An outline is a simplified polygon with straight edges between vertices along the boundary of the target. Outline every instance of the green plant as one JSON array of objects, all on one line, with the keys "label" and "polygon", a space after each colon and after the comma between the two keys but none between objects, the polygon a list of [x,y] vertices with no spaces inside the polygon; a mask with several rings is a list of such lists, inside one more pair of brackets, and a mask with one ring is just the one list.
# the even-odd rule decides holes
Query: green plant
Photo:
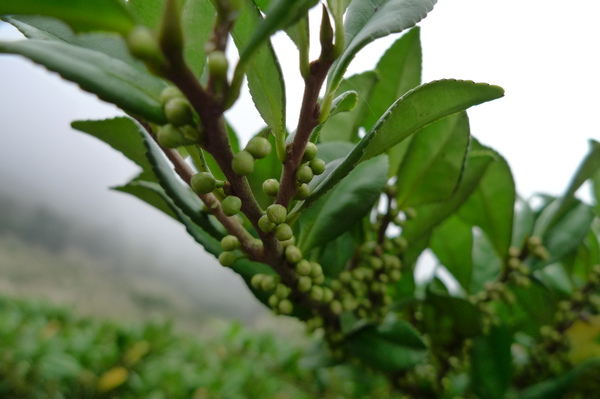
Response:
[{"label": "green plant", "polygon": [[[320,2],[313,0],[284,1],[173,0],[72,2],[23,0],[15,4],[0,3],[0,12],[30,40],[0,44],[0,51],[26,56],[123,109],[130,117],[72,123],[73,127],[107,142],[142,167],[141,174],[120,190],[136,196],[180,221],[199,244],[244,278],[252,292],[276,313],[289,314],[306,322],[308,331],[322,330],[325,344],[316,366],[355,360],[384,374],[401,392],[414,397],[558,397],[568,391],[582,395],[595,391],[589,372],[598,366],[597,356],[573,356],[573,336],[592,333],[587,346],[594,349],[598,308],[600,145],[592,140],[590,150],[563,197],[540,196],[541,206],[535,207],[516,195],[512,173],[503,157],[471,137],[466,108],[503,96],[501,87],[467,81],[441,80],[421,85],[421,53],[418,27],[409,30],[434,7],[435,0],[330,0],[324,3],[319,36],[321,51],[318,59],[309,63],[308,10]],[[269,37],[284,29],[298,48],[299,67],[305,86],[299,120],[294,132],[286,132],[284,81]],[[223,115],[238,98],[244,77],[266,127],[243,147]],[[345,78],[346,69],[359,50],[381,36],[408,30],[382,57],[375,70]],[[428,248],[455,280],[450,284],[435,277],[423,286],[415,284],[414,269],[419,257]],[[596,207],[586,204],[574,196],[587,179],[594,180]],[[232,66],[224,56],[230,35],[241,56]],[[77,32],[106,31],[76,36],[50,17],[59,18]]]}]

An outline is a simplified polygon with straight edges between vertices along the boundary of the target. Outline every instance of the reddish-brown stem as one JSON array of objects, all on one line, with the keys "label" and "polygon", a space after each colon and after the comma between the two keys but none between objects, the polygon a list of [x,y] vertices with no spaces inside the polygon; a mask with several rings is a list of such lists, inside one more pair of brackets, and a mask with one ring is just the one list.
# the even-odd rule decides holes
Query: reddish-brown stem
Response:
[{"label": "reddish-brown stem", "polygon": [[319,123],[320,111],[318,101],[319,92],[324,82],[332,62],[319,59],[311,63],[310,68],[310,74],[305,80],[305,89],[294,141],[288,145],[287,152],[287,158],[283,165],[279,194],[275,202],[287,207],[296,192],[296,181],[295,174],[302,161],[303,154],[312,132]]}]

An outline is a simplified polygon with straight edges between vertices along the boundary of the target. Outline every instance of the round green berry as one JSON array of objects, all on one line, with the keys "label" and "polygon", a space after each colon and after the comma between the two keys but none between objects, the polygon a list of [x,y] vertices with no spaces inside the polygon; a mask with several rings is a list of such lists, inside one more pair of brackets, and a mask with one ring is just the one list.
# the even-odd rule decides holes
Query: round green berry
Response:
[{"label": "round green berry", "polygon": [[395,282],[399,281],[401,278],[401,273],[400,271],[395,269],[390,271],[389,274],[390,279]]},{"label": "round green berry", "polygon": [[341,314],[342,313],[344,309],[341,303],[337,300],[333,300],[330,305],[330,308],[333,313],[337,315]]},{"label": "round green berry", "polygon": [[269,306],[274,309],[278,306],[280,300],[281,299],[274,294],[270,296],[268,300]]},{"label": "round green berry", "polygon": [[258,226],[263,232],[267,233],[271,232],[275,229],[276,225],[272,222],[270,220],[267,215],[264,215],[259,218],[258,222]]},{"label": "round green berry", "polygon": [[178,97],[169,100],[164,106],[164,111],[167,118],[169,122],[176,126],[181,126],[193,123],[193,114],[190,105],[186,99]]},{"label": "round green berry", "polygon": [[319,263],[315,262],[310,262],[311,268],[311,270],[310,275],[313,277],[317,277],[323,274],[323,271],[322,267]]},{"label": "round green berry", "polygon": [[177,98],[184,98],[183,94],[177,87],[173,86],[169,86],[162,90],[162,91],[160,95],[160,100],[163,105],[167,103],[169,100]]},{"label": "round green berry", "polygon": [[240,212],[241,207],[242,203],[240,198],[236,196],[228,196],[224,199],[223,200],[221,204],[223,212],[228,216],[233,216]]},{"label": "round green berry", "polygon": [[293,236],[293,232],[291,228],[288,224],[284,223],[282,223],[276,227],[274,232],[275,238],[279,241],[285,241],[291,239]]},{"label": "round green berry", "polygon": [[157,140],[159,144],[163,147],[168,148],[176,148],[180,146],[185,145],[187,142],[180,129],[171,124],[167,124],[160,127],[157,133]]},{"label": "round green berry", "polygon": [[216,180],[213,175],[207,172],[201,172],[196,174],[191,178],[190,185],[193,191],[199,194],[207,194],[213,191],[216,187]]},{"label": "round green berry", "polygon": [[136,26],[128,35],[126,39],[126,43],[131,54],[135,57],[146,62],[156,62],[162,60],[162,54],[159,47],[158,42],[153,32],[149,29],[143,26]]},{"label": "round green berry", "polygon": [[308,142],[305,149],[302,160],[306,162],[315,159],[316,156],[318,151],[317,147],[314,143],[310,142]]},{"label": "round green berry", "polygon": [[296,179],[301,183],[309,183],[312,179],[314,176],[312,169],[307,165],[305,164],[299,167],[296,172]]},{"label": "round green berry", "polygon": [[324,283],[325,281],[325,275],[323,274],[321,274],[313,278],[313,282],[320,285]]},{"label": "round green berry", "polygon": [[276,179],[272,178],[264,181],[262,187],[264,193],[269,196],[274,197],[278,195],[280,185],[278,181]]},{"label": "round green berry", "polygon": [[334,294],[331,288],[327,287],[324,287],[323,290],[323,296],[322,301],[326,303],[330,303],[333,299],[334,298]]},{"label": "round green berry", "polygon": [[248,143],[245,148],[245,150],[252,154],[255,159],[260,159],[264,158],[270,154],[272,148],[271,144],[267,139],[263,137],[258,136],[252,138]]},{"label": "round green berry", "polygon": [[295,267],[296,273],[302,276],[309,276],[312,269],[310,262],[304,259],[298,262]]},{"label": "round green berry", "polygon": [[244,176],[250,174],[254,169],[254,162],[255,160],[251,153],[247,151],[241,151],[234,155],[232,162],[232,168],[235,174]]},{"label": "round green berry", "polygon": [[293,305],[291,301],[287,299],[284,299],[280,301],[278,305],[278,309],[281,314],[285,314],[288,315],[292,313],[293,311]]},{"label": "round green berry", "polygon": [[307,198],[310,194],[310,189],[308,185],[309,184],[303,183],[297,188],[296,194],[295,192],[294,198],[298,200],[303,200]]},{"label": "round green berry", "polygon": [[396,256],[387,254],[383,254],[383,261],[384,265],[387,270],[400,269],[402,265],[400,259]]},{"label": "round green berry", "polygon": [[250,283],[253,288],[257,289],[261,288],[262,282],[265,276],[264,274],[254,274],[256,275],[252,276]]},{"label": "round green berry", "polygon": [[275,277],[266,275],[262,279],[260,287],[263,291],[272,291],[276,288],[277,282]]},{"label": "round green berry", "polygon": [[266,214],[271,222],[277,225],[284,223],[287,217],[287,209],[283,205],[277,204],[272,204],[266,209]]},{"label": "round green berry", "polygon": [[306,276],[300,276],[298,280],[297,287],[300,292],[307,292],[311,289],[312,285],[312,281],[310,277]]},{"label": "round green berry", "polygon": [[322,301],[323,299],[323,288],[317,285],[313,286],[312,287],[310,293],[311,300],[312,299],[316,301]]},{"label": "round green berry", "polygon": [[232,251],[236,249],[240,248],[240,243],[239,239],[235,236],[231,235],[227,235],[221,239],[221,246],[224,251]]},{"label": "round green berry", "polygon": [[275,289],[275,294],[278,298],[283,299],[287,298],[290,294],[291,293],[291,289],[285,285],[280,283],[278,283]]},{"label": "round green berry", "polygon": [[286,259],[289,263],[294,264],[298,263],[302,258],[302,253],[300,249],[296,246],[294,245],[290,245],[285,248],[285,255]]},{"label": "round green berry", "polygon": [[218,259],[221,265],[225,266],[227,267],[232,265],[237,259],[237,257],[233,252],[229,251],[224,251],[219,255]]},{"label": "round green berry", "polygon": [[325,168],[326,164],[324,160],[315,158],[309,162],[309,166],[311,169],[314,175],[318,175],[322,174],[325,170]]},{"label": "round green berry", "polygon": [[224,52],[220,51],[214,51],[208,54],[208,59],[207,63],[209,72],[211,76],[221,79],[225,78],[227,76],[228,66],[228,61],[226,56]]},{"label": "round green berry", "polygon": [[200,126],[194,127],[196,126],[188,125],[182,125],[184,126],[180,126],[180,131],[181,130],[184,137],[187,140],[191,143],[193,142],[197,142],[203,139],[203,131],[202,131]]}]

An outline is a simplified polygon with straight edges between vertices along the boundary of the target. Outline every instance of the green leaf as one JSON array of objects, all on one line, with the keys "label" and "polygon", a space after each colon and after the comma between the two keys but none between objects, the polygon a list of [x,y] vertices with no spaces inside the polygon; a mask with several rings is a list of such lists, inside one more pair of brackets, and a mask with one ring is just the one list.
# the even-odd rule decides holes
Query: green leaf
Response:
[{"label": "green leaf", "polygon": [[491,242],[486,235],[482,234],[478,229],[476,234],[474,234],[472,257],[473,266],[470,286],[466,288],[468,292],[475,293],[479,292],[485,289],[485,282],[494,281],[500,274],[502,269],[503,259],[495,251]]},{"label": "green leaf", "polygon": [[160,184],[168,195],[179,209],[205,232],[213,237],[221,238],[223,234],[216,230],[204,209],[203,203],[200,199],[191,189],[188,185],[182,183],[179,178],[175,173],[171,164],[165,158],[158,145],[143,127],[139,126],[136,122],[132,121],[137,127],[143,138],[147,151],[147,156],[157,177]]},{"label": "green leaf", "polygon": [[[347,231],[332,241],[323,246],[321,255],[319,257],[319,263],[324,266],[323,271],[326,276],[331,278],[335,278],[345,269],[347,264],[353,256],[354,252],[355,244],[352,231]],[[317,251],[321,250],[320,247]]]},{"label": "green leaf", "polygon": [[502,258],[506,255],[512,239],[513,217],[516,197],[514,181],[509,167],[506,161],[498,155],[496,161],[488,167],[478,186],[458,212],[459,217],[471,224],[480,227],[489,239],[498,255]]},{"label": "green leaf", "polygon": [[245,54],[250,46],[255,46],[252,51],[253,57],[244,60],[250,93],[253,101],[262,118],[271,129],[276,136],[285,134],[286,125],[285,120],[285,90],[282,72],[274,51],[267,37],[259,43],[253,43],[251,37],[258,27],[265,23],[257,7],[252,4],[247,7],[243,7],[234,27],[232,34],[236,47]]},{"label": "green leaf", "polygon": [[415,208],[417,215],[415,219],[407,220],[402,231],[402,236],[407,239],[410,244],[431,234],[433,228],[440,224],[460,207],[477,186],[486,169],[494,159],[495,153],[487,149],[480,149],[476,148],[469,153],[462,178],[455,192],[448,200],[439,203],[427,204],[422,205]]},{"label": "green leaf", "polygon": [[358,52],[368,44],[377,39],[393,33],[397,33],[413,26],[423,18],[432,10],[437,0],[356,0],[351,2],[347,10],[345,22],[345,37],[346,45],[340,57],[332,67],[328,82],[328,92],[334,91],[337,87],[352,60]]},{"label": "green leaf", "polygon": [[522,287],[514,286],[511,288],[517,299],[518,304],[525,312],[527,317],[521,320],[519,328],[536,338],[540,336],[539,329],[541,325],[550,325],[554,323],[554,316],[556,308],[557,298],[555,294],[551,291],[537,279],[532,279],[530,287]]},{"label": "green leaf", "polygon": [[574,251],[580,246],[588,233],[595,215],[590,206],[578,200],[573,200],[571,209],[562,214],[562,217],[555,222],[549,230],[546,230],[542,237],[543,244],[550,254],[550,259],[545,261],[539,260],[534,261],[532,267],[538,268],[561,259],[565,256]]},{"label": "green leaf", "polygon": [[500,87],[466,81],[448,80],[441,80],[417,87],[395,102],[373,128],[333,170],[328,174],[314,190],[309,198],[311,202],[325,193],[334,186],[344,177],[360,162],[387,151],[391,147],[397,144],[430,123],[474,105],[503,96],[503,91]]},{"label": "green leaf", "polygon": [[451,216],[435,229],[430,240],[430,247],[440,262],[455,278],[461,285],[465,291],[470,292],[473,264],[472,260],[473,238],[472,227],[455,216]]},{"label": "green leaf", "polygon": [[[221,170],[216,161],[208,152],[204,152],[206,163],[210,171],[216,179],[221,180],[227,180],[224,174]],[[230,124],[227,124],[228,139],[234,153],[240,152],[239,141],[236,133],[233,129]]]},{"label": "green leaf", "polygon": [[60,41],[77,46],[100,52],[125,62],[147,73],[144,64],[137,60],[130,55],[124,40],[120,37],[112,35],[98,34],[91,33],[85,34],[75,34],[67,25],[60,21],[53,18],[35,15],[27,16],[23,15],[19,16],[6,18],[6,20],[14,26],[24,35],[29,39]]},{"label": "green leaf", "polygon": [[425,344],[420,336],[407,322],[399,320],[384,323],[380,327],[368,326],[358,330],[347,337],[343,344],[343,348],[350,354],[357,357],[370,366],[384,372],[391,372],[407,370],[412,368],[426,359],[427,352]]},{"label": "green leaf", "polygon": [[596,360],[592,360],[578,365],[561,376],[540,382],[527,388],[519,394],[519,399],[545,399],[562,398],[573,386],[577,381],[581,374],[591,367],[597,367],[600,365],[600,361]]},{"label": "green leaf", "polygon": [[97,0],[93,1],[83,0],[26,0],[10,1],[0,1],[0,15],[43,15],[57,18],[65,22],[74,30],[79,32],[86,31],[106,31],[115,32],[126,36],[136,23],[121,0]]},{"label": "green leaf", "polygon": [[339,113],[352,111],[356,106],[359,100],[358,93],[352,89],[348,91],[344,92],[334,99],[332,104],[332,108],[330,113],[330,117]]},{"label": "green leaf", "polygon": [[114,104],[118,106],[127,112],[144,118],[150,121],[161,124],[167,122],[159,99],[161,91],[166,85],[163,81],[148,74],[141,73],[138,69],[120,60],[112,58],[103,53],[59,42],[54,42],[42,40],[25,40],[13,42],[0,42],[0,52],[21,55],[43,65],[50,70],[58,73],[64,78],[78,84],[82,89],[95,94],[101,99]]},{"label": "green leaf", "polygon": [[335,115],[333,105],[329,118],[325,121],[319,133],[321,142],[340,141],[345,141],[354,142],[358,141],[358,129],[363,123],[364,117],[369,106],[367,101],[370,95],[371,91],[378,79],[377,74],[373,71],[369,71],[356,75],[354,75],[342,81],[336,95],[340,96],[344,93],[350,91],[354,91],[358,93],[358,104],[350,111]]},{"label": "green leaf", "polygon": [[428,334],[432,335],[434,345],[442,347],[446,345],[451,345],[452,341],[460,337],[463,339],[474,337],[482,333],[482,322],[480,313],[474,305],[465,299],[451,296],[439,293],[434,293],[432,289],[428,289],[426,298],[424,304],[424,327]]},{"label": "green leaf", "polygon": [[91,135],[105,142],[142,168],[142,173],[135,179],[153,182],[158,181],[152,170],[152,166],[146,156],[146,148],[137,127],[130,118],[124,117],[118,117],[113,119],[99,120],[75,121],[71,123],[72,128]]},{"label": "green leaf", "polygon": [[329,242],[342,234],[359,221],[371,208],[373,204],[378,198],[387,179],[388,164],[387,157],[382,156],[360,165],[329,194],[303,213],[300,218],[301,230],[298,239],[298,245],[304,253],[311,249]]},{"label": "green leaf", "polygon": [[507,328],[495,325],[487,335],[481,336],[474,340],[471,355],[471,381],[473,390],[479,397],[489,399],[502,399],[510,386],[512,377],[512,359],[511,350],[512,338],[511,334]]},{"label": "green leaf", "polygon": [[515,210],[513,224],[513,228],[511,245],[517,248],[521,248],[524,244],[524,240],[532,235],[535,219],[535,214],[528,202],[519,197],[517,197],[515,204]]},{"label": "green leaf", "polygon": [[442,201],[450,197],[458,185],[463,170],[470,138],[468,118],[465,111],[447,117],[423,128],[412,140],[404,158],[398,170],[397,183],[398,191],[396,197],[397,205],[399,209],[427,203]]},{"label": "green leaf", "polygon": [[379,120],[371,130],[356,147],[355,151],[364,151],[360,160],[365,160],[384,152],[425,126],[444,117],[464,110],[472,106],[476,105],[502,97],[504,93],[503,88],[482,83],[475,83],[470,81],[450,80],[439,80],[418,87],[408,92],[394,103]]},{"label": "green leaf", "polygon": [[164,0],[130,0],[126,2],[126,6],[135,17],[138,23],[155,30],[159,28],[164,5]]},{"label": "green leaf", "polygon": [[393,103],[400,98],[410,90],[421,84],[422,57],[422,53],[420,41],[420,28],[416,27],[407,32],[394,43],[384,54],[379,61],[375,69],[380,78],[373,90],[369,99],[369,111],[366,118],[365,127],[369,130]]},{"label": "green leaf", "polygon": [[161,211],[178,221],[180,220],[177,213],[173,209],[170,202],[165,200],[166,194],[162,188],[158,183],[147,181],[135,180],[123,186],[113,187],[111,188],[134,196]]}]

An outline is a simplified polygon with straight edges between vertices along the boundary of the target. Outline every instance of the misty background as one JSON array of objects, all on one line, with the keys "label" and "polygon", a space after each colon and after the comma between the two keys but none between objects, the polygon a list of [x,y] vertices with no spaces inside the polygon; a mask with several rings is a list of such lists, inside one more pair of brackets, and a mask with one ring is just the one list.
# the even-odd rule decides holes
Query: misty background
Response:
[{"label": "misty background", "polygon": [[[0,201],[0,215],[6,217],[22,212],[31,216],[45,214],[64,227],[52,230],[74,239],[63,248],[79,247],[86,234],[91,242],[102,240],[102,253],[89,256],[105,259],[89,270],[131,268],[137,270],[133,282],[145,273],[154,277],[149,285],[164,282],[168,287],[150,291],[159,296],[181,294],[171,302],[187,301],[188,317],[195,317],[195,312],[244,320],[249,323],[265,315],[264,310],[247,290],[239,277],[220,265],[188,236],[181,225],[133,197],[107,189],[126,182],[137,173],[137,167],[104,143],[70,128],[70,122],[79,119],[103,119],[122,114],[118,109],[20,57],[0,55]],[[440,0],[428,17],[420,23],[423,49],[423,82],[445,78],[467,79],[502,86],[506,92],[505,98],[472,108],[469,112],[472,134],[484,144],[492,147],[506,158],[513,171],[518,193],[527,197],[539,192],[560,195],[588,148],[588,138],[600,139],[599,119],[600,61],[598,46],[600,39],[600,3],[596,0],[551,1],[533,0]],[[273,40],[287,79],[288,124],[293,130],[302,95],[295,48],[285,35],[280,34]],[[244,141],[261,129],[263,123],[254,108],[246,91],[240,101],[226,116]],[[370,46],[357,55],[349,75],[373,68],[382,53],[398,35],[394,35]],[[0,40],[17,40],[22,36],[3,22],[0,26]],[[101,289],[116,296],[124,288],[118,284],[125,278],[118,278]],[[5,254],[0,260],[0,278],[14,259]],[[0,286],[0,292],[19,292],[15,281]],[[318,24],[319,9],[312,13],[312,24]],[[43,269],[45,256],[40,255],[36,267]],[[580,195],[589,198],[585,185]],[[313,45],[313,59],[319,49]],[[93,275],[91,284],[101,278]]]}]

